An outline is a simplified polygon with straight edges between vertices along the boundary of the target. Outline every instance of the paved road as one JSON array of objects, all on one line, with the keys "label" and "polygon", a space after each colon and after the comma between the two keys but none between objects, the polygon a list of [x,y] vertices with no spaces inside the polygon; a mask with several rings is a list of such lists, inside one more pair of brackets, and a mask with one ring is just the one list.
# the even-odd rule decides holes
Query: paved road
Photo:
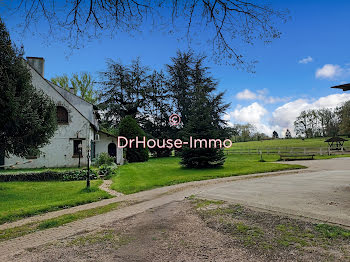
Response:
[{"label": "paved road", "polygon": [[198,196],[203,198],[223,200],[236,203],[240,203],[255,207],[281,212],[293,215],[301,216],[328,221],[334,223],[345,225],[350,227],[350,158],[345,159],[339,159],[304,161],[292,162],[310,166],[310,172],[272,177],[263,177],[255,179],[231,182],[221,185],[214,186],[206,191],[201,192]]}]

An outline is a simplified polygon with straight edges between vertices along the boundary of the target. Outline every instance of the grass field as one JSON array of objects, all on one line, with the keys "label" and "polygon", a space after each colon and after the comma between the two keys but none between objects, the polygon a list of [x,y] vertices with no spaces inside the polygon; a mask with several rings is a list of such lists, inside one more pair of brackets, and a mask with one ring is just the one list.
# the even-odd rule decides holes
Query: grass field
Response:
[{"label": "grass field", "polygon": [[[188,169],[184,168],[179,165],[180,159],[176,157],[160,158],[151,159],[147,162],[141,163],[134,163],[125,165],[118,168],[117,173],[112,179],[113,180],[112,189],[127,194],[133,193],[154,188],[187,182],[232,176],[266,172],[290,169],[301,168],[301,166],[276,163],[258,162],[260,156],[254,155],[247,155],[243,156],[237,155],[229,155],[226,160],[224,167],[212,169]],[[264,160],[269,161],[276,161],[279,157],[275,155],[267,155]]]},{"label": "grass field", "polygon": [[[328,147],[327,143],[323,142],[328,138],[317,138],[307,139],[301,140],[303,139],[292,138],[294,139],[277,139],[269,140],[255,141],[243,142],[233,143],[231,149],[242,148],[259,148],[280,147]],[[346,141],[343,146],[350,149],[350,141]],[[349,138],[343,137],[347,140]]]},{"label": "grass field", "polygon": [[86,181],[73,181],[69,182],[55,181],[49,182],[4,182],[0,183],[0,224],[9,221],[13,221],[25,217],[45,212],[83,204],[100,200],[106,198],[110,198],[109,194],[97,188],[103,181],[91,181],[91,186],[90,190],[85,190]]},{"label": "grass field", "polygon": [[98,215],[106,213],[116,209],[121,205],[120,201],[119,203],[112,203],[105,206],[102,206],[86,210],[82,210],[71,214],[67,214],[56,217],[42,221],[33,222],[23,225],[11,228],[0,230],[0,242],[4,241],[25,235],[38,231],[61,226],[72,222],[78,220]]}]

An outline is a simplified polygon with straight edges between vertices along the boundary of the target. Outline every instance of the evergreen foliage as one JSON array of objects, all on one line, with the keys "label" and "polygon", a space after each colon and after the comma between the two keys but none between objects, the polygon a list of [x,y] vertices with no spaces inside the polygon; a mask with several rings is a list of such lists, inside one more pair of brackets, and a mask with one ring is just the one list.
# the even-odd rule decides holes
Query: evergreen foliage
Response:
[{"label": "evergreen foliage", "polygon": [[292,137],[291,133],[289,129],[287,129],[285,134],[285,138],[287,139],[291,139]]},{"label": "evergreen foliage", "polygon": [[[176,129],[169,125],[169,118],[171,110],[170,101],[170,93],[166,85],[166,78],[163,72],[154,71],[148,78],[148,86],[147,91],[146,102],[143,109],[143,115],[144,115],[142,123],[144,129],[149,139],[157,139],[161,140],[165,139],[174,138]],[[171,155],[171,149],[167,148],[162,148],[157,147],[149,149],[153,156],[158,157],[166,157]]]},{"label": "evergreen foliage", "polygon": [[[126,116],[126,117],[122,119],[119,125],[119,136],[123,136],[129,140],[138,137],[141,142],[146,135],[145,133],[140,127],[132,116]],[[126,160],[129,162],[143,162],[147,161],[149,157],[149,153],[147,148],[145,148],[141,145],[139,145],[137,149],[135,144],[134,142],[131,148],[129,146],[125,147],[126,153]]]},{"label": "evergreen foliage", "polygon": [[[180,132],[184,141],[189,141],[190,137],[193,139],[205,139],[206,142],[209,143],[209,139],[219,139],[223,140],[229,137],[229,132],[226,127],[226,123],[222,118],[222,117],[229,105],[223,103],[223,97],[224,93],[215,94],[217,83],[208,73],[208,68],[203,65],[204,57],[197,58],[193,58],[194,66],[191,70],[191,86],[190,90],[192,91],[191,97],[191,104],[187,113],[187,122],[184,126],[182,131]],[[186,167],[191,168],[205,168],[222,166],[225,161],[225,157],[223,151],[218,144],[203,144],[202,149],[198,143],[191,148],[186,146],[182,149],[181,156],[181,164]],[[179,58],[182,59],[181,53]]]},{"label": "evergreen foliage", "polygon": [[57,125],[55,105],[48,96],[34,88],[31,82],[31,75],[28,67],[23,58],[23,53],[12,44],[9,34],[2,20],[0,18],[0,115],[0,166],[3,161],[4,157],[12,154],[20,157],[24,157],[29,155],[33,156],[39,153],[39,148],[49,143],[49,139],[53,136]]},{"label": "evergreen foliage", "polygon": [[278,133],[275,131],[273,131],[272,138],[274,139],[278,139],[279,137]]},{"label": "evergreen foliage", "polygon": [[118,127],[119,122],[128,115],[139,121],[142,119],[141,109],[143,108],[145,103],[147,90],[148,68],[141,65],[140,59],[132,61],[131,65],[124,65],[118,62],[111,60],[107,61],[107,70],[100,73],[101,77],[100,83],[102,90],[100,108],[105,111],[103,122],[105,126],[111,126]]}]

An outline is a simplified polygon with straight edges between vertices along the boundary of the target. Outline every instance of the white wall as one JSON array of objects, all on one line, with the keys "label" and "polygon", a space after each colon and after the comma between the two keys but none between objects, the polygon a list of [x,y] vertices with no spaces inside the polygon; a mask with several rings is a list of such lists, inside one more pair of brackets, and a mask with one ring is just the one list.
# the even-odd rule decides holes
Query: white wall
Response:
[{"label": "white wall", "polygon": [[[115,143],[117,146],[117,138],[116,138],[112,136],[108,136],[107,134],[103,133],[100,132],[99,134],[100,138],[98,142],[97,140],[95,143],[96,155],[97,158],[100,153],[104,152],[108,153],[108,145],[111,143]],[[123,164],[123,149],[121,148],[117,148],[117,155],[116,160],[117,164]]]},{"label": "white wall", "polygon": [[[73,142],[72,138],[86,138],[82,142],[82,149],[83,157],[81,161],[82,166],[87,164],[87,146],[93,137],[93,130],[89,122],[53,88],[34,70],[31,68],[33,86],[49,95],[56,105],[64,106],[68,110],[69,118],[69,125],[59,125],[51,141],[51,143],[41,148],[42,154],[36,159],[32,159],[31,163],[16,165],[15,168],[27,168],[50,167],[72,167],[78,165],[78,158],[73,158]],[[5,158],[5,165],[11,165],[17,162],[23,162],[28,160],[13,156],[9,158]]]}]

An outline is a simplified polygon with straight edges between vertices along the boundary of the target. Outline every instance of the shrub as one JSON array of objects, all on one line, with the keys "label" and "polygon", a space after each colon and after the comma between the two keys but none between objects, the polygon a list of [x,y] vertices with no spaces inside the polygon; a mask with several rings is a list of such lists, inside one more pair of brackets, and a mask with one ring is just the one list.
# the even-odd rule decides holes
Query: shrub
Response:
[{"label": "shrub", "polygon": [[58,180],[62,180],[63,178],[64,173],[62,173],[51,171],[47,171],[43,172],[36,172],[30,173],[32,172],[26,173],[18,173],[0,174],[0,182],[21,181],[43,181]]},{"label": "shrub", "polygon": [[98,173],[100,177],[107,177],[111,176],[116,169],[117,169],[117,165],[107,166],[109,165],[101,165],[99,168],[99,169]]},{"label": "shrub", "polygon": [[[146,136],[144,131],[139,126],[134,118],[130,116],[125,116],[127,117],[123,118],[119,125],[119,136],[122,136],[128,139],[135,139],[137,136],[141,142],[145,136]],[[143,147],[144,146],[139,146],[137,149],[134,142],[132,148],[127,147],[126,150],[126,158],[130,163],[133,162],[143,162],[147,161],[149,157],[149,153],[148,149]]]},{"label": "shrub", "polygon": [[[0,174],[0,182],[23,181],[51,181],[55,180],[60,181],[64,181],[85,180],[86,176],[87,170],[78,170],[72,171],[56,172],[52,171],[48,170],[50,171],[39,172],[35,172],[31,173],[32,172],[24,173],[18,173]],[[95,171],[91,170],[90,171],[90,179],[97,179],[98,177]]]},{"label": "shrub", "polygon": [[109,166],[114,164],[114,160],[115,161],[113,157],[109,156],[109,154],[104,152],[100,154],[99,155],[94,164],[96,166],[107,165]]},{"label": "shrub", "polygon": [[[65,173],[62,180],[65,181],[72,181],[85,180],[87,175],[87,170],[76,170],[78,171],[73,171],[65,172]],[[91,170],[90,171],[90,179],[93,180],[97,179],[98,177],[95,171]]]}]

